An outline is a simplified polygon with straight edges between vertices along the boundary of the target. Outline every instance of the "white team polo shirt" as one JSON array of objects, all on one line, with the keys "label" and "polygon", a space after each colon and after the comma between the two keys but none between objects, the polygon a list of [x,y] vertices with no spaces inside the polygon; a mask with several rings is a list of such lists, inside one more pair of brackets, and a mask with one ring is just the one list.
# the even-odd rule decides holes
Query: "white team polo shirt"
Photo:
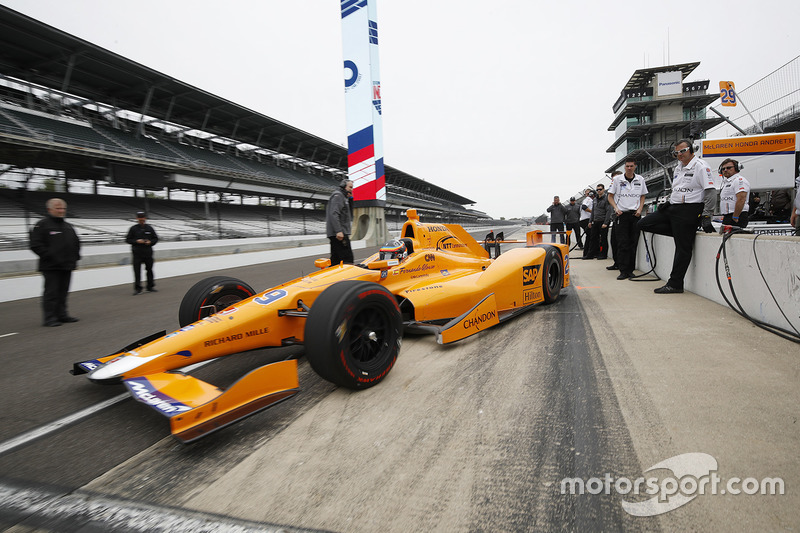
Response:
[{"label": "white team polo shirt", "polygon": [[720,209],[722,214],[731,214],[735,212],[736,198],[737,194],[744,191],[746,193],[744,206],[742,211],[746,213],[749,209],[749,195],[751,187],[747,179],[738,173],[729,178],[722,177],[722,186],[720,192]]},{"label": "white team polo shirt", "polygon": [[672,185],[672,190],[669,204],[696,203],[703,203],[705,189],[710,189],[715,188],[714,179],[710,167],[702,160],[696,156],[684,167],[680,161],[675,169]]},{"label": "white team polo shirt", "polygon": [[639,207],[640,197],[648,193],[644,178],[636,173],[630,182],[626,179],[624,174],[615,177],[607,193],[613,194],[615,203],[620,210],[624,212],[629,211],[636,211]]},{"label": "white team polo shirt", "polygon": [[[585,210],[581,207],[580,214],[580,221],[586,220],[591,218],[591,212]],[[586,206],[591,210],[592,208],[593,202],[591,197],[587,196],[583,201],[581,205]]]}]

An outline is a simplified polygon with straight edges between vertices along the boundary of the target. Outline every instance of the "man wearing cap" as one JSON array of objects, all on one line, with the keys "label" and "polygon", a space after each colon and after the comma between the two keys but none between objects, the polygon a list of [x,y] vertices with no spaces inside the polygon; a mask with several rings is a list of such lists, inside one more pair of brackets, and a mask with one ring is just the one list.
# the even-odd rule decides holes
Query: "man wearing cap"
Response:
[{"label": "man wearing cap", "polygon": [[157,292],[154,286],[153,262],[154,262],[152,247],[158,242],[158,237],[154,229],[150,225],[146,224],[146,213],[140,210],[136,215],[138,223],[130,228],[125,241],[132,246],[132,260],[134,272],[134,296],[140,294],[142,290],[141,283],[141,267],[144,263],[147,278],[146,289],[149,292]]},{"label": "man wearing cap", "polygon": [[578,249],[583,249],[583,244],[581,236],[580,217],[582,212],[580,204],[576,204],[576,197],[570,197],[565,220],[566,227],[567,231],[571,230],[575,239],[576,239]]}]

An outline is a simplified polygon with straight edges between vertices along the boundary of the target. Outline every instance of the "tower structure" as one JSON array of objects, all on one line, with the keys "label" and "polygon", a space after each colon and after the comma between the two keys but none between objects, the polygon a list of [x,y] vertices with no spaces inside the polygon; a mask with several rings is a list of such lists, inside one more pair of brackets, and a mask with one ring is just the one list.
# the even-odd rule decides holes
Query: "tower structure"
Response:
[{"label": "tower structure", "polygon": [[615,163],[605,171],[624,170],[624,162],[627,157],[634,157],[637,161],[637,172],[643,175],[651,195],[655,196],[663,189],[665,170],[674,166],[676,162],[670,155],[671,148],[678,139],[689,138],[696,140],[704,138],[707,130],[719,124],[723,119],[715,116],[707,117],[706,108],[720,96],[717,92],[708,95],[709,80],[686,82],[687,76],[699,66],[699,62],[688,63],[636,70],[623,88],[613,107],[614,119],[607,130],[615,132],[615,140],[606,151],[615,155]]}]

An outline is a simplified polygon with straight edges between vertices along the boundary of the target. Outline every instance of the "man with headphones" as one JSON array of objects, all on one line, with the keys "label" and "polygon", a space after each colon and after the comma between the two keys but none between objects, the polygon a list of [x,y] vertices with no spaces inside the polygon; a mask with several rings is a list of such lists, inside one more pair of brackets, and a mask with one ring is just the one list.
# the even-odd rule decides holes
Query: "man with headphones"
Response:
[{"label": "man with headphones", "polygon": [[354,264],[354,257],[349,238],[352,227],[352,219],[350,209],[349,200],[352,196],[353,184],[352,180],[343,180],[338,188],[331,194],[326,211],[326,234],[330,240],[331,260],[331,266],[335,266],[341,263]]},{"label": "man with headphones", "polygon": [[684,293],[684,278],[691,261],[698,223],[702,220],[702,228],[707,234],[715,231],[710,220],[716,201],[716,191],[711,169],[705,162],[695,156],[691,139],[682,139],[677,142],[672,154],[679,162],[674,171],[671,194],[668,203],[663,204],[653,213],[640,220],[638,224],[639,230],[673,237],[675,246],[672,270],[669,279],[665,285],[653,291],[658,294]]},{"label": "man with headphones", "polygon": [[749,206],[748,201],[751,187],[748,180],[739,173],[740,167],[738,161],[728,158],[720,164],[719,171],[723,178],[720,193],[720,210],[723,215],[723,224],[745,228],[749,221]]}]

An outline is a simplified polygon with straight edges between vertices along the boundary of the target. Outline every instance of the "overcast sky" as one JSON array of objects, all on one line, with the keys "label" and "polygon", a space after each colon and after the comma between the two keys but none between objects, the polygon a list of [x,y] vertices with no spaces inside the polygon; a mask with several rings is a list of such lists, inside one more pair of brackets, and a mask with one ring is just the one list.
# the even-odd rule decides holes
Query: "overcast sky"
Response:
[{"label": "overcast sky", "polygon": [[[599,179],[615,159],[605,151],[615,139],[607,129],[613,118],[612,105],[635,69],[696,61],[702,64],[686,81],[710,79],[709,92],[716,92],[719,80],[733,80],[740,91],[800,54],[796,0],[769,1],[627,2],[503,0],[377,0],[386,164],[475,200],[474,207],[496,217],[535,216],[543,213],[556,194],[566,198]],[[3,0],[4,5],[175,78],[333,142],[346,145],[340,10],[336,0]]]}]

